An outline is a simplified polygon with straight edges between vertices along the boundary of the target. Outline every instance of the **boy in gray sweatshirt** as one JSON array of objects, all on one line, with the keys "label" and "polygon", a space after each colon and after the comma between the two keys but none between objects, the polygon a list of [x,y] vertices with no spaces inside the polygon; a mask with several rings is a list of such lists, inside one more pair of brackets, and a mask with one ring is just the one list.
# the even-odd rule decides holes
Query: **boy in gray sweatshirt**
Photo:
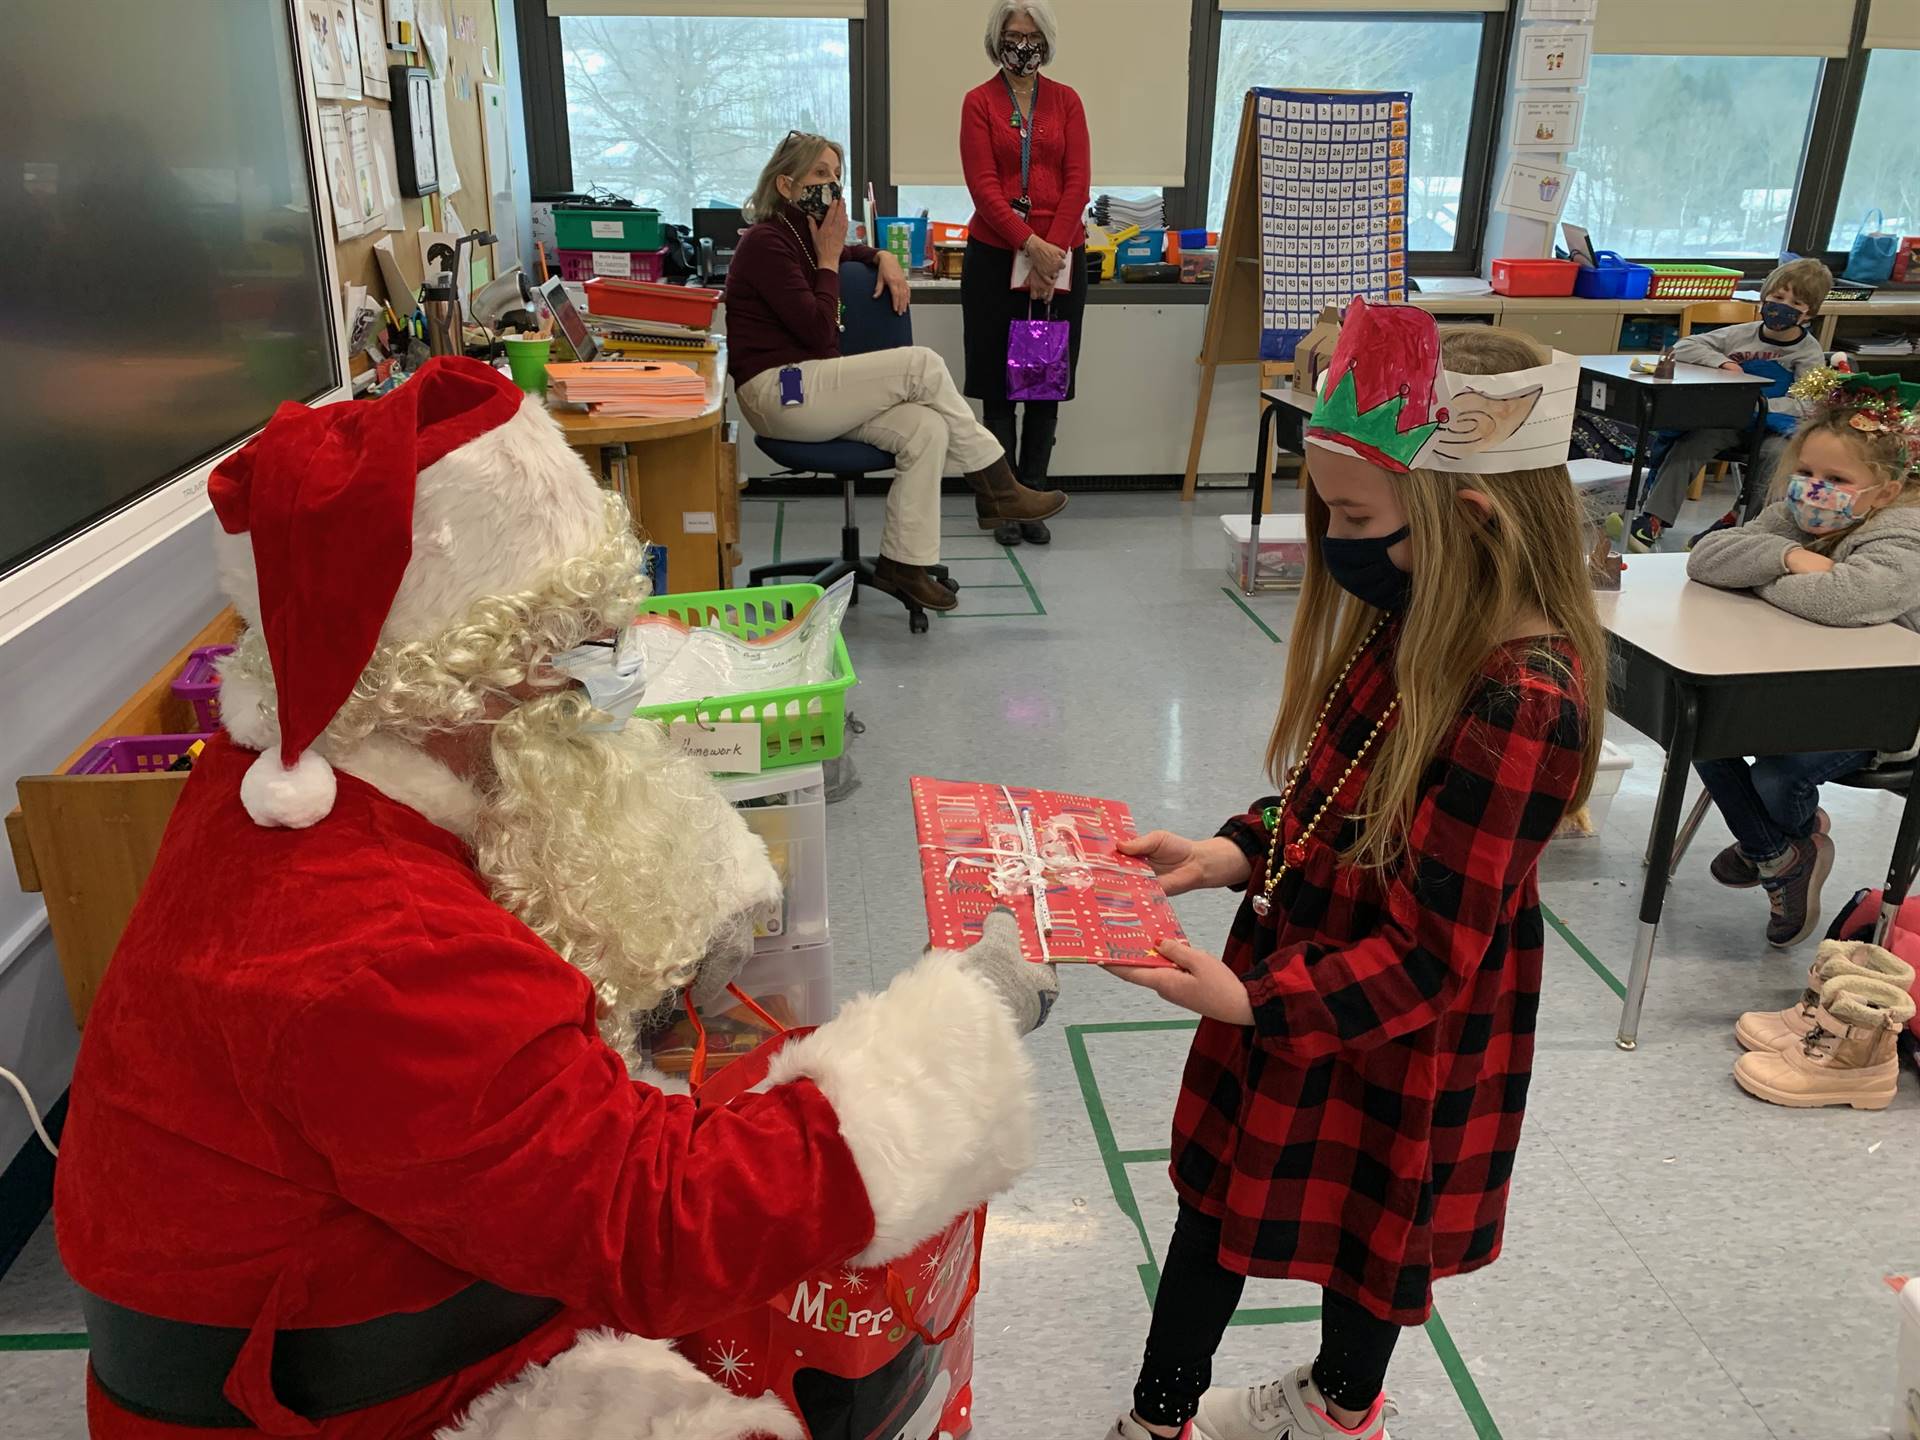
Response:
[{"label": "boy in gray sweatshirt", "polygon": [[[1787,396],[1787,388],[1807,371],[1825,363],[1825,354],[1810,326],[1834,283],[1830,269],[1817,259],[1799,259],[1777,267],[1762,285],[1761,319],[1684,337],[1674,346],[1674,358],[1681,362],[1766,376],[1768,419],[1752,484],[1766,485],[1797,421],[1808,411],[1808,403]],[[1661,532],[1675,520],[1692,476],[1722,452],[1743,442],[1743,433],[1728,428],[1710,428],[1680,433],[1669,449],[1646,496],[1645,507],[1628,529],[1628,547],[1637,554],[1656,550]]]}]

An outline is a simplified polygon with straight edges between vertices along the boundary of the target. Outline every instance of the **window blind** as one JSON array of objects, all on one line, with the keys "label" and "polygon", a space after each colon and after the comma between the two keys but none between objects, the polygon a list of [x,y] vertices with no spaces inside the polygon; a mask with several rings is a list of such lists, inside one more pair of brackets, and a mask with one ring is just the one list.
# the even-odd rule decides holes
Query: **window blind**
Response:
[{"label": "window blind", "polygon": [[1872,0],[1865,43],[1868,48],[1920,49],[1920,0]]},{"label": "window blind", "polygon": [[1848,51],[1853,13],[1851,0],[1638,0],[1600,0],[1594,49],[1601,54],[1703,55],[1789,55],[1843,57]]},{"label": "window blind", "polygon": [[[1185,0],[1053,0],[1059,24],[1060,60],[1047,66],[1045,76],[1076,88],[1087,113],[1095,175],[1101,185],[1177,186],[1185,183],[1192,6]],[[983,48],[987,5],[969,0],[891,0],[888,10],[891,180],[901,185],[955,185],[964,183],[959,156],[959,117],[964,94],[996,73]]]},{"label": "window blind", "polygon": [[546,0],[547,15],[556,17],[575,16],[694,16],[724,18],[841,18],[853,20],[865,19],[865,0]]}]

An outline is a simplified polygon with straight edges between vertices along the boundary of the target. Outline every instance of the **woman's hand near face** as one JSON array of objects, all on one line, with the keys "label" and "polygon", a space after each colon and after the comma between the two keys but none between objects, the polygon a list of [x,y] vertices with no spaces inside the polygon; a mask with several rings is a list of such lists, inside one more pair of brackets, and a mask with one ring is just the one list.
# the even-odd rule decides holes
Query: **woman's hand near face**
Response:
[{"label": "woman's hand near face", "polygon": [[849,233],[849,217],[844,201],[837,201],[822,221],[808,221],[813,235],[819,268],[837,272]]}]

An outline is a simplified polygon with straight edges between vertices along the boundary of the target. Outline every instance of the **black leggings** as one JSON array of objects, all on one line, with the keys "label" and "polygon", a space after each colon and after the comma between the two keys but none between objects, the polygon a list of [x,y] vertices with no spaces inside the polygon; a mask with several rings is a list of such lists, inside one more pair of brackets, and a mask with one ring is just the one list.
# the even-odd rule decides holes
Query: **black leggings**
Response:
[{"label": "black leggings", "polygon": [[[1153,1426],[1182,1426],[1196,1414],[1200,1397],[1211,1384],[1212,1358],[1240,1301],[1246,1279],[1219,1264],[1220,1223],[1182,1203],[1160,1281],[1148,1342],[1134,1397],[1136,1416]],[[1382,1392],[1386,1372],[1402,1327],[1375,1317],[1350,1299],[1323,1290],[1320,1351],[1312,1375],[1328,1402],[1344,1410],[1365,1411]]]},{"label": "black leggings", "polygon": [[[990,399],[983,401],[984,425],[1002,443],[1009,465],[1029,488],[1048,489],[1049,465],[1059,422],[1059,402],[1013,402]],[[1016,419],[1016,403],[1024,409],[1024,418]]]}]

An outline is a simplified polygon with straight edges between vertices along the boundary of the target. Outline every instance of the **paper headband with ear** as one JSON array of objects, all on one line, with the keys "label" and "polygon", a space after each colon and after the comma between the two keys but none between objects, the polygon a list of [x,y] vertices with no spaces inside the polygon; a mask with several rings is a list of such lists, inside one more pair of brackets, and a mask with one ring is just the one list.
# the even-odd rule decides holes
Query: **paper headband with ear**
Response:
[{"label": "paper headband with ear", "polygon": [[1580,367],[1574,357],[1555,351],[1550,365],[1496,375],[1466,375],[1442,369],[1439,329],[1432,315],[1416,307],[1372,304],[1357,296],[1351,303],[1305,434],[1307,443],[1353,455],[1399,474],[1415,469],[1472,474],[1492,474],[1562,465],[1568,459]]}]

